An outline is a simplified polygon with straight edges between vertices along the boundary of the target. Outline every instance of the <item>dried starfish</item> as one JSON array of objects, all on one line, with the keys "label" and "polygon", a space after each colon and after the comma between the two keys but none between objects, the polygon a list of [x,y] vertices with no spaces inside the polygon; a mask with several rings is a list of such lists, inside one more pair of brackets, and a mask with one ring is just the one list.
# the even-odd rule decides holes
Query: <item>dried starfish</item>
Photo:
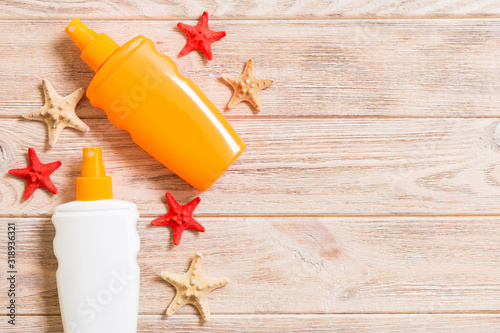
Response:
[{"label": "dried starfish", "polygon": [[197,206],[201,199],[198,197],[194,199],[186,205],[180,205],[168,191],[166,197],[169,208],[169,210],[167,214],[161,217],[154,219],[151,223],[154,225],[166,225],[171,227],[173,234],[174,245],[179,245],[184,229],[193,229],[202,232],[206,231],[204,227],[194,219],[192,215],[194,210]]},{"label": "dried starfish", "polygon": [[75,114],[75,108],[78,103],[84,94],[84,90],[81,88],[67,96],[63,97],[58,94],[48,80],[42,80],[45,102],[44,106],[23,116],[23,118],[31,120],[43,121],[47,123],[48,128],[49,144],[53,147],[56,143],[61,131],[66,127],[70,127],[83,132],[89,132],[89,127]]},{"label": "dried starfish", "polygon": [[231,109],[242,101],[248,101],[257,111],[261,111],[261,105],[257,94],[262,90],[270,86],[274,82],[271,80],[265,80],[257,79],[253,74],[253,61],[249,59],[241,76],[222,75],[222,77],[227,83],[231,85],[234,91],[232,97],[227,106],[228,109]]},{"label": "dried starfish", "polygon": [[212,60],[211,43],[226,36],[226,33],[223,31],[211,31],[208,26],[208,13],[204,11],[199,22],[196,26],[190,26],[180,22],[176,25],[187,35],[188,41],[184,47],[179,54],[183,56],[196,49],[202,51],[208,60]]},{"label": "dried starfish", "polygon": [[29,147],[28,151],[29,159],[29,163],[28,167],[21,169],[12,169],[7,172],[10,174],[25,179],[27,183],[24,195],[24,200],[28,200],[29,198],[38,187],[43,187],[55,194],[58,192],[57,189],[50,179],[50,175],[63,164],[59,161],[46,164],[41,163],[37,156],[35,150]]},{"label": "dried starfish", "polygon": [[161,272],[160,275],[163,279],[173,285],[176,289],[176,295],[167,309],[166,313],[167,317],[173,314],[184,305],[191,304],[195,306],[199,311],[203,319],[207,321],[210,319],[210,313],[207,300],[208,294],[213,290],[224,286],[230,281],[226,278],[208,278],[202,275],[201,266],[202,254],[197,253],[194,257],[188,271],[181,275],[165,272]]}]

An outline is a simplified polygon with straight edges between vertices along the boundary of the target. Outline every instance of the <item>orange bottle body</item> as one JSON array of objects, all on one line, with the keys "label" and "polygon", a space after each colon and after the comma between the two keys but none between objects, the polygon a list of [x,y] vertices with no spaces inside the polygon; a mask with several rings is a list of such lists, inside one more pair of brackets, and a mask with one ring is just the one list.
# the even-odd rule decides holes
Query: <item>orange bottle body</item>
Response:
[{"label": "orange bottle body", "polygon": [[118,127],[127,130],[138,145],[179,176],[201,191],[206,191],[245,149],[245,144],[218,110],[196,85],[190,80],[180,75],[176,65],[170,58],[157,52],[152,41],[142,36],[138,36],[113,52],[98,69],[86,92],[91,104],[104,110],[112,123]]}]

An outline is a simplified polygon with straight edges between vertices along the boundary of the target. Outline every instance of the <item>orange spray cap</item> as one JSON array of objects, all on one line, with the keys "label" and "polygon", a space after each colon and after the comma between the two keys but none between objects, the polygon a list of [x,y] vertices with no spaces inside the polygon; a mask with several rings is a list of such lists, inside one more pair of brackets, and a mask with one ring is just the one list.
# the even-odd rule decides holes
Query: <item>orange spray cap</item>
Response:
[{"label": "orange spray cap", "polygon": [[81,58],[96,72],[100,67],[113,52],[120,47],[110,38],[105,33],[98,34],[86,26],[78,19],[74,19],[65,29],[66,34],[75,42],[78,48],[82,51]]},{"label": "orange spray cap", "polygon": [[76,200],[81,201],[102,200],[113,199],[111,177],[106,176],[105,169],[102,159],[102,147],[91,147],[89,148],[83,148],[83,155],[82,176],[77,178]]}]

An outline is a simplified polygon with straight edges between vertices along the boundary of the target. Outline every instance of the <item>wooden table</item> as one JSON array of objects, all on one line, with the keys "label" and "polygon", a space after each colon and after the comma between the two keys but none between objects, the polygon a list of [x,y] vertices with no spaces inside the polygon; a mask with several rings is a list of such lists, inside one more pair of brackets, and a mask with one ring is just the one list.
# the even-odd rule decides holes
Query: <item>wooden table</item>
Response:
[{"label": "wooden table", "polygon": [[[225,1],[82,1],[0,1],[0,217],[2,225],[0,239],[1,332],[62,332],[55,278],[57,263],[51,247],[55,232],[50,217],[56,205],[75,199],[75,179],[80,173],[81,147],[102,146],[108,174],[113,177],[115,197],[136,202],[139,208],[141,287],[139,332],[455,332],[500,332],[500,146],[500,133],[495,133],[500,113],[500,4],[498,0],[456,1],[435,0],[423,1],[287,1],[283,0]],[[22,120],[19,116],[42,105],[41,80],[47,77],[62,96],[89,84],[93,73],[79,58],[80,52],[62,30],[75,16],[122,44],[140,33],[153,39],[159,51],[175,59],[182,74],[194,80],[221,111],[231,96],[231,88],[221,80],[222,74],[240,74],[247,59],[254,59],[256,77],[275,80],[273,86],[260,94],[263,110],[255,115],[246,103],[223,113],[248,145],[246,151],[208,192],[199,193],[136,146],[125,131],[115,128],[100,109],[92,107],[85,96],[76,111],[92,130],[85,134],[66,128],[54,149],[48,147],[45,123]],[[202,324],[194,308],[187,306],[170,318],[162,316],[174,295],[174,289],[157,276],[160,269],[182,273],[196,252],[204,253],[204,270],[207,276],[231,278],[229,285],[210,294],[211,321]],[[170,191],[182,204],[199,195],[202,200],[194,215],[208,229],[204,234],[186,231],[180,246],[173,246],[170,229],[150,226],[150,220],[166,213],[165,192]],[[7,174],[7,169],[25,167],[28,147],[34,147],[44,163],[60,159],[64,165],[52,177],[60,192],[55,196],[41,189],[27,202],[22,199],[25,182]],[[213,44],[214,60],[209,62],[199,52],[177,57],[187,38],[175,27],[178,20],[194,26],[204,9],[211,13],[210,28],[227,31],[227,37]],[[7,324],[7,223],[16,223],[16,326]]]}]

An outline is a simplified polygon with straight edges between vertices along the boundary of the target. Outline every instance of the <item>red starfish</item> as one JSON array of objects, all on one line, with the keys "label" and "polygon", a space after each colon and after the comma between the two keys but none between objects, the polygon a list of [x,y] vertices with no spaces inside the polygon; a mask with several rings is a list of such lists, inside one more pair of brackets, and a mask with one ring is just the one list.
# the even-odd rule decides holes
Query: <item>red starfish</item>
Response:
[{"label": "red starfish", "polygon": [[185,229],[191,229],[204,232],[205,228],[194,219],[192,215],[194,210],[200,202],[200,198],[198,196],[186,205],[180,205],[168,191],[166,195],[167,202],[169,206],[169,210],[167,214],[161,217],[154,219],[151,223],[154,225],[166,225],[171,227],[173,234],[174,245],[178,245],[180,242],[182,234]]},{"label": "red starfish", "polygon": [[24,195],[24,199],[28,200],[35,190],[40,186],[45,188],[54,194],[57,193],[57,189],[50,179],[50,175],[58,168],[62,165],[61,161],[58,161],[46,164],[41,163],[37,156],[35,150],[30,147],[28,151],[29,155],[29,163],[28,167],[21,169],[12,169],[8,171],[9,174],[20,177],[26,180],[27,184]]},{"label": "red starfish", "polygon": [[188,36],[188,40],[184,48],[179,53],[183,56],[196,49],[202,51],[208,60],[212,60],[211,43],[216,40],[220,39],[226,36],[226,32],[222,31],[215,32],[210,30],[208,26],[208,13],[204,11],[199,22],[196,26],[190,26],[180,22],[176,25]]}]

